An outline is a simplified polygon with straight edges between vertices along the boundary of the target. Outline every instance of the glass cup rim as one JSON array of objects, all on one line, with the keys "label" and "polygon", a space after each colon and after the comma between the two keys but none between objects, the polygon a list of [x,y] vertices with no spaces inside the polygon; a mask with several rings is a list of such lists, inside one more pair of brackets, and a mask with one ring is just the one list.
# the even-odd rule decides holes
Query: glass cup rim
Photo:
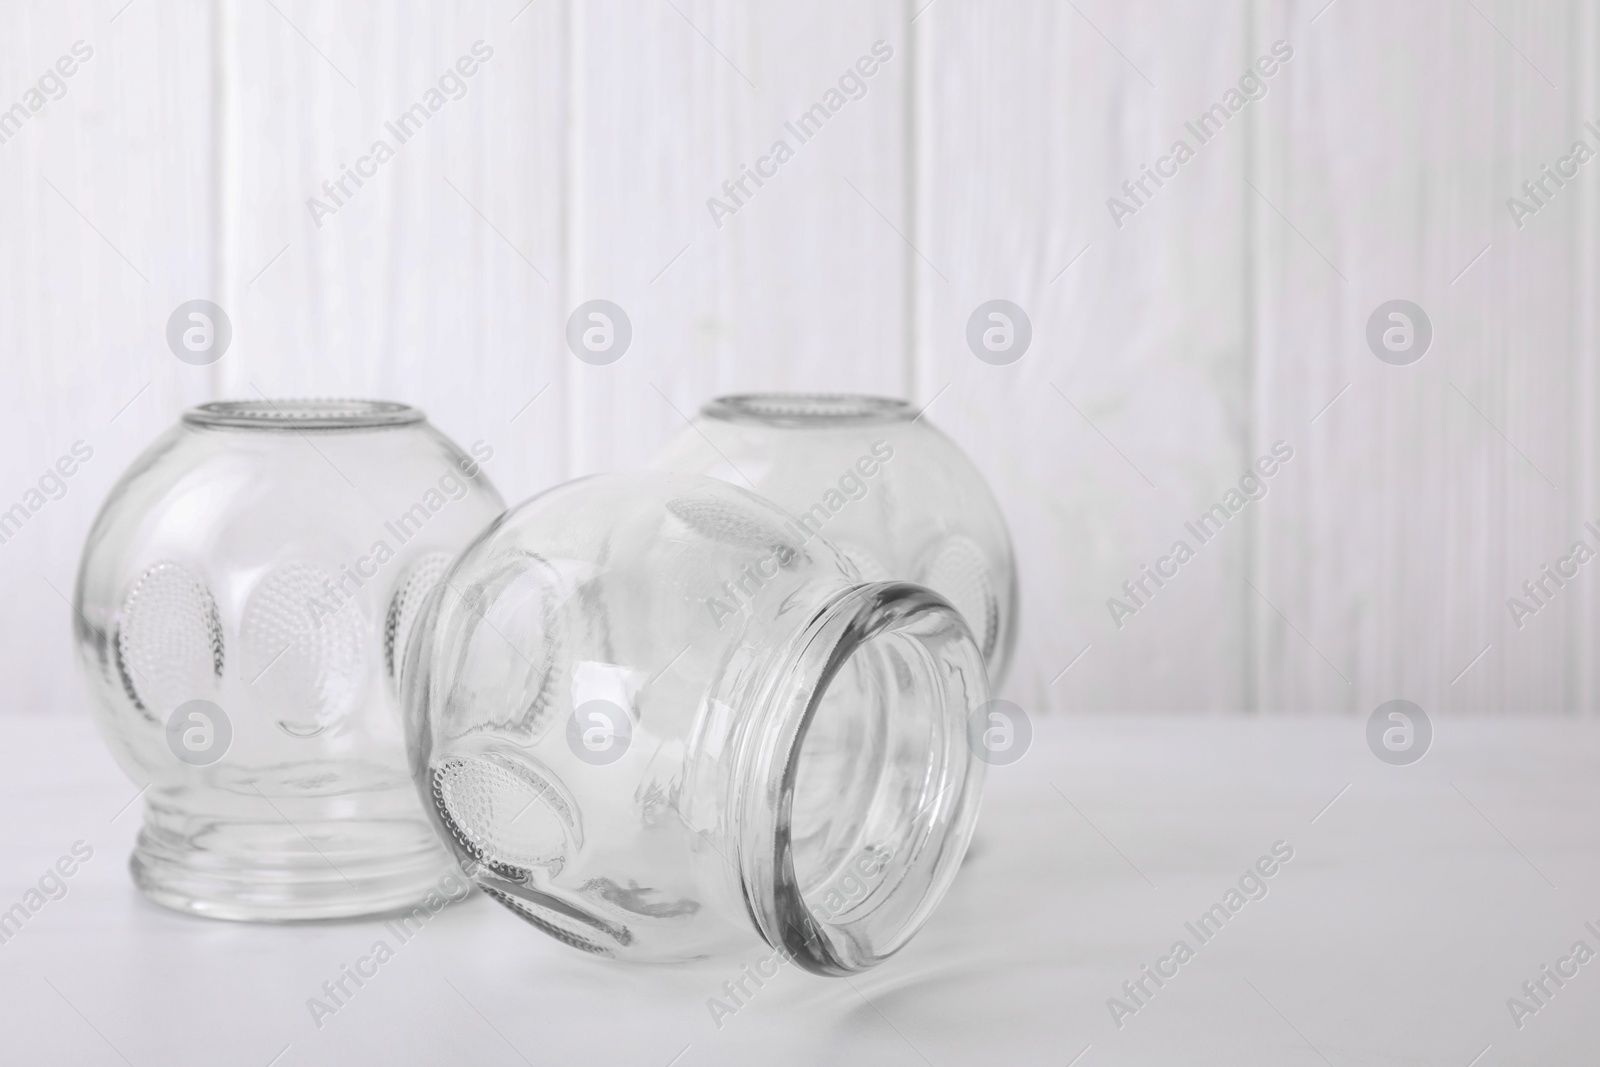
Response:
[{"label": "glass cup rim", "polygon": [[758,392],[718,396],[701,408],[701,416],[727,421],[740,421],[793,426],[818,426],[908,421],[916,417],[916,409],[905,399],[868,394],[793,392]]},{"label": "glass cup rim", "polygon": [[421,409],[395,401],[348,398],[291,398],[275,400],[263,397],[257,400],[229,400],[208,402],[191,407],[183,413],[182,422],[187,426],[279,432],[382,429],[416,424],[426,420]]},{"label": "glass cup rim", "polygon": [[[835,920],[816,911],[807,902],[796,878],[790,820],[799,758],[811,717],[842,665],[873,640],[900,635],[920,643],[910,632],[919,619],[931,616],[951,618],[965,639],[965,667],[972,678],[985,679],[978,702],[988,694],[983,661],[960,615],[936,592],[910,583],[890,581],[855,585],[820,611],[781,659],[774,683],[757,702],[766,709],[765,726],[748,738],[737,775],[743,810],[733,818],[744,893],[762,937],[803,968],[821,975],[846,975],[870,969],[899,950],[916,934],[945,894],[970,841],[980,805],[985,766],[970,751],[963,726],[969,708],[944,708],[944,728],[929,740],[930,752],[940,769],[935,801],[914,813],[908,837],[933,860],[892,891],[905,898],[899,921],[887,927],[872,917]],[[947,718],[952,711],[961,717],[959,723]]]}]

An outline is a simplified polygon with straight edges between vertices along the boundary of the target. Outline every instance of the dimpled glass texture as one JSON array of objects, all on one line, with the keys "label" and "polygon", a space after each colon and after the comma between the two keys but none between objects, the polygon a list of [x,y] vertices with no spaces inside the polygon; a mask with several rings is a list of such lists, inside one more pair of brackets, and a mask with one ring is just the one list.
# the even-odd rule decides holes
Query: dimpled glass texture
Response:
[{"label": "dimpled glass texture", "polygon": [[598,956],[639,961],[683,960],[770,946],[816,974],[850,974],[873,966],[900,948],[927,919],[957,870],[976,821],[983,767],[967,744],[965,722],[988,697],[983,660],[962,617],[936,593],[904,582],[867,582],[844,556],[763,498],[709,477],[647,472],[581,478],[515,507],[465,551],[432,594],[409,651],[406,700],[413,775],[468,878],[526,922],[570,946]]},{"label": "dimpled glass texture", "polygon": [[959,447],[904,401],[870,396],[789,394],[755,394],[717,398],[665,447],[652,464],[659,469],[706,474],[753,490],[774,502],[833,542],[870,579],[899,579],[923,584],[942,594],[966,616],[986,660],[991,682],[998,687],[1005,678],[1016,639],[1017,585],[1012,545],[1006,522],[983,477]]},{"label": "dimpled glass texture", "polygon": [[203,404],[150,446],[114,486],[87,539],[76,588],[75,634],[98,725],[144,802],[145,818],[129,865],[135,882],[150,899],[180,911],[236,920],[289,920],[361,915],[413,904],[425,896],[450,864],[418,802],[406,762],[398,676],[406,643],[428,591],[457,552],[504,508],[479,468],[493,450],[481,443],[465,453],[406,405],[364,401],[259,401]]}]

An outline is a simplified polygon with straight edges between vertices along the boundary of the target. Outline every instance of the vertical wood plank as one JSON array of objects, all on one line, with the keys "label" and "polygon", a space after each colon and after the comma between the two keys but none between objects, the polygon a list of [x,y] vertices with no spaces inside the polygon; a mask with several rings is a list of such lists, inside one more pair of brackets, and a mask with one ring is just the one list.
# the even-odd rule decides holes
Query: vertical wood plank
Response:
[{"label": "vertical wood plank", "polygon": [[[1267,708],[1367,712],[1385,700],[1404,696],[1434,711],[1534,711],[1576,706],[1594,631],[1581,623],[1594,586],[1569,588],[1518,631],[1506,606],[1524,581],[1566,552],[1593,514],[1594,346],[1582,342],[1581,317],[1592,319],[1593,294],[1575,288],[1594,256],[1593,225],[1578,225],[1600,173],[1594,165],[1519,231],[1505,201],[1581,136],[1600,147],[1581,124],[1595,112],[1580,86],[1594,54],[1565,43],[1585,39],[1573,5],[1454,4],[1429,2],[1403,8],[1341,3],[1310,22],[1318,5],[1267,4],[1262,23],[1287,24],[1309,74],[1267,118],[1256,171],[1262,196],[1252,206],[1259,269],[1260,424],[1285,426],[1309,440],[1301,466],[1264,513],[1257,583],[1282,616],[1264,607],[1256,668]],[[1373,309],[1395,297],[1416,301],[1432,319],[1433,345],[1419,363],[1393,367],[1374,357],[1364,334]]]},{"label": "vertical wood plank", "polygon": [[[1183,526],[1232,487],[1249,459],[1242,220],[1247,129],[1230,125],[1118,227],[1106,203],[1183,135],[1183,125],[1235,83],[1247,62],[1243,6],[1223,3],[1176,10],[1159,4],[993,5],[944,1],[918,16],[918,271],[918,395],[933,402],[929,416],[963,445],[988,476],[1012,525],[1023,582],[1022,629],[1010,694],[1030,709],[1235,710],[1245,701],[1243,575],[1249,532],[1239,521],[1206,545],[1152,596],[1131,602],[1120,586],[1188,536]],[[999,298],[1019,304],[1033,324],[1031,348],[1009,367],[984,364],[967,347],[968,319],[982,302]],[[1113,596],[1140,608],[1118,626],[1107,604]]]},{"label": "vertical wood plank", "polygon": [[[579,126],[575,154],[570,311],[585,300],[607,299],[621,306],[632,321],[633,344],[621,360],[602,367],[572,361],[573,474],[643,464],[710,396],[744,390],[826,390],[901,394],[905,385],[904,252],[889,220],[899,219],[906,180],[904,25],[896,2],[761,5],[677,0],[661,4],[585,4],[579,41]],[[819,102],[880,39],[896,54],[863,83],[863,96],[846,101],[804,142],[786,127]],[[782,140],[794,154],[760,185],[729,194],[723,183],[740,179]],[[707,202],[714,197],[733,212],[712,214]]]},{"label": "vertical wood plank", "polygon": [[[0,646],[6,649],[7,711],[86,710],[86,697],[72,656],[70,599],[83,540],[108,488],[133,457],[187,405],[211,393],[211,371],[181,363],[165,347],[168,314],[181,300],[208,295],[214,263],[210,5],[196,1],[131,7],[12,4],[0,11],[0,109],[22,104],[25,121],[0,126],[6,135],[0,151],[0,323],[0,512],[20,505],[30,513],[20,526],[7,523],[0,549]],[[56,464],[80,440],[94,455],[59,484],[50,480]],[[72,74],[62,79],[57,63],[65,56]]]},{"label": "vertical wood plank", "polygon": [[[465,443],[482,438],[497,450],[485,470],[513,501],[558,481],[566,464],[562,393],[569,368],[558,330],[563,287],[568,5],[556,0],[530,5],[509,1],[449,6],[413,3],[379,9],[290,2],[238,5],[236,37],[238,234],[232,289],[237,348],[221,364],[228,395],[375,395],[419,404],[440,428]],[[374,172],[358,185],[345,168]],[[401,127],[398,120],[418,104],[417,118]]]},{"label": "vertical wood plank", "polygon": [[[1571,269],[1576,300],[1572,312],[1575,362],[1570,401],[1575,432],[1569,445],[1574,452],[1575,494],[1582,515],[1600,515],[1600,209],[1592,189],[1588,195],[1574,198],[1574,259]],[[1579,112],[1600,126],[1600,65],[1593,58],[1600,55],[1600,10],[1592,3],[1574,0],[1571,31],[1566,40],[1567,60]],[[1600,656],[1593,653],[1600,639],[1600,598],[1591,593],[1575,598],[1574,614],[1576,682],[1572,706],[1591,715],[1600,710]]]}]

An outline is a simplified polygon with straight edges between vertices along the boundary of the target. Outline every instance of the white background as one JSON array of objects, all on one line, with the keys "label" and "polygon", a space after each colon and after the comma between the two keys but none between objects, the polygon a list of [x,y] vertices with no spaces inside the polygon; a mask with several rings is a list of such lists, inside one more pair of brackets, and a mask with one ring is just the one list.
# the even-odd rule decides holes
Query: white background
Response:
[{"label": "white background", "polygon": [[[95,456],[0,552],[0,712],[83,714],[66,602],[88,523],[117,475],[188,404],[221,397],[356,395],[412,401],[457,440],[494,443],[490,476],[512,501],[579,473],[643,464],[705,398],[740,389],[863,391],[909,396],[966,449],[993,484],[1012,526],[1023,576],[1022,636],[1008,695],[1031,710],[1366,712],[1399,696],[1435,712],[1592,710],[1600,683],[1593,567],[1518,630],[1505,601],[1600,517],[1595,438],[1598,161],[1518,229],[1505,202],[1600,120],[1600,14],[1593,3],[1454,0],[1170,3],[1044,0],[747,4],[694,1],[318,4],[297,0],[0,5],[0,107],[10,107],[79,39],[95,54],[0,152],[0,509],[15,502],[79,439]],[[1105,602],[1279,438],[1296,450],[1269,490],[1119,631]],[[1105,205],[1280,38],[1295,52],[1254,101],[1120,229]],[[317,227],[305,204],[481,38],[494,57],[348,204]],[[720,229],[705,203],[881,39],[895,57]],[[624,306],[635,328],[632,349],[614,366],[585,366],[563,346],[566,315],[597,296]],[[163,339],[171,310],[192,298],[215,299],[233,319],[233,347],[210,368],[180,363]],[[1363,338],[1371,311],[1394,297],[1419,302],[1434,324],[1431,351],[1408,368],[1380,363]],[[1007,368],[979,363],[964,343],[968,315],[991,298],[1012,299],[1032,318],[1032,348]]]}]

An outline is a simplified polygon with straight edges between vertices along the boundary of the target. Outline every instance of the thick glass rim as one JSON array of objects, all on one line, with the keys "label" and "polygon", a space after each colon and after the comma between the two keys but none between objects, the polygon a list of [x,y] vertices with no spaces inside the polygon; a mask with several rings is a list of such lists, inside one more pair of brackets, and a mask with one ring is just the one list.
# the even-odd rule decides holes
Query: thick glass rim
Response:
[{"label": "thick glass rim", "polygon": [[727,395],[715,398],[702,407],[701,414],[708,418],[797,426],[905,421],[915,417],[917,411],[907,400],[866,394],[765,392]]},{"label": "thick glass rim", "polygon": [[426,420],[420,409],[396,401],[335,398],[294,398],[275,400],[263,398],[259,400],[234,400],[203,403],[185,411],[181,420],[188,426],[274,431],[310,431],[378,429],[416,424]]},{"label": "thick glass rim", "polygon": [[[743,809],[736,832],[743,890],[763,938],[806,970],[823,975],[849,975],[874,967],[906,945],[931,915],[953,880],[975,829],[985,768],[968,743],[965,723],[971,710],[988,698],[983,660],[960,614],[936,592],[907,582],[876,582],[853,586],[818,613],[781,660],[774,683],[758,700],[767,721],[753,733],[740,775]],[[792,817],[798,768],[808,729],[833,679],[850,659],[874,643],[888,640],[916,646],[926,699],[940,701],[930,711],[927,743],[934,770],[924,785],[925,798],[907,816],[901,841],[908,854],[897,881],[876,906],[863,913],[830,915],[810,903],[796,871]],[[945,699],[964,691],[968,699],[959,706]]]}]

